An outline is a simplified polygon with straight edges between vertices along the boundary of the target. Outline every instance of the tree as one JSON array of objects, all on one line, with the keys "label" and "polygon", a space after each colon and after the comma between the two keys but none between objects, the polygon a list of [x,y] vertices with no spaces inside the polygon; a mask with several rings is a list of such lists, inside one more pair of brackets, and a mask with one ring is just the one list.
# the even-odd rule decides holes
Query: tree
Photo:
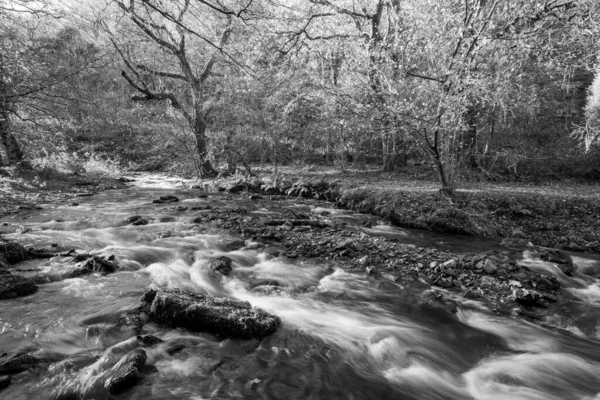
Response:
[{"label": "tree", "polygon": [[118,40],[115,31],[131,33],[131,26],[121,26],[112,30],[113,40],[127,68],[121,74],[138,93],[131,98],[135,101],[168,101],[171,107],[186,120],[195,138],[197,154],[200,160],[201,176],[212,176],[216,173],[208,156],[207,128],[215,90],[209,81],[210,76],[215,76],[214,67],[226,61],[239,67],[234,59],[227,55],[225,48],[231,40],[236,18],[242,18],[252,12],[247,8],[252,2],[240,5],[234,2],[228,6],[219,2],[182,0],[170,2],[131,0],[115,2],[121,11],[137,29],[138,36],[134,39],[122,35]]}]

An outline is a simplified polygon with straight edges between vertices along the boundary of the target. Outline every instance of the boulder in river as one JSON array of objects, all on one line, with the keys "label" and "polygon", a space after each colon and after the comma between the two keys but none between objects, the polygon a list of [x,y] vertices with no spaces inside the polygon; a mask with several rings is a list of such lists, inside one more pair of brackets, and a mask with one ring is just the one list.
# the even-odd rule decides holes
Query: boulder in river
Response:
[{"label": "boulder in river", "polygon": [[0,277],[0,299],[7,299],[34,294],[38,289],[37,285],[35,284],[33,280],[19,275],[3,274]]},{"label": "boulder in river", "polygon": [[[252,338],[260,338],[274,333],[280,323],[280,318],[261,309],[252,307],[250,303],[226,298],[217,298],[207,295],[166,290],[161,290],[156,293],[150,307],[150,318],[160,324],[173,327],[180,327],[195,331],[204,331],[227,337]],[[153,296],[143,296],[149,299]]]},{"label": "boulder in river", "polygon": [[571,276],[573,269],[573,262],[570,256],[566,253],[559,250],[546,250],[540,254],[540,258],[545,261],[551,262],[556,264],[565,274]]},{"label": "boulder in river", "polygon": [[137,226],[143,225],[147,225],[149,223],[148,219],[145,218],[139,215],[134,215],[136,216],[129,217],[126,221],[127,224]]},{"label": "boulder in river", "polygon": [[98,272],[104,275],[116,272],[118,268],[118,265],[110,260],[100,256],[90,256],[88,259],[80,263],[80,264],[73,272],[73,277],[75,277],[95,272]]},{"label": "boulder in river", "polygon": [[140,380],[142,370],[146,364],[147,356],[145,350],[139,348],[132,351],[125,356],[111,369],[109,373],[112,376],[106,380],[105,387],[109,392],[111,394],[118,394],[132,387]]},{"label": "boulder in river", "polygon": [[218,272],[226,276],[230,274],[233,270],[232,265],[232,261],[229,257],[221,256],[211,259],[209,263],[209,268],[214,271]]}]

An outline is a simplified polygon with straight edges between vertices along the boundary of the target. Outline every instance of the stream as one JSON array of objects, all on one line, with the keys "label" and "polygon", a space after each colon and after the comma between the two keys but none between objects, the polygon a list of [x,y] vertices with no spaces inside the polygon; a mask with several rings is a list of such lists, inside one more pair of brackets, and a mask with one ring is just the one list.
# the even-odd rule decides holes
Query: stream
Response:
[{"label": "stream", "polygon": [[[127,188],[74,199],[79,206],[66,203],[2,218],[8,227],[23,226],[26,233],[6,233],[2,236],[36,248],[60,248],[116,256],[120,270],[110,275],[93,274],[76,278],[62,279],[74,263],[67,257],[27,261],[16,266],[24,276],[44,275],[50,283],[40,284],[37,294],[0,302],[0,345],[1,363],[18,354],[36,351],[48,362],[12,376],[12,384],[0,392],[1,400],[54,399],[57,389],[69,385],[94,385],[99,376],[98,362],[115,363],[119,359],[106,356],[128,351],[136,334],[132,328],[118,323],[124,312],[137,305],[141,296],[151,288],[180,289],[246,301],[280,317],[283,322],[276,333],[261,340],[222,340],[210,334],[167,328],[149,323],[143,331],[185,348],[171,355],[164,343],[148,350],[148,362],[157,368],[130,390],[113,398],[146,399],[477,399],[600,400],[600,288],[598,284],[600,261],[592,256],[574,256],[575,270],[573,277],[561,276],[557,266],[521,255],[522,262],[534,269],[556,275],[574,299],[572,309],[581,323],[561,329],[530,323],[518,318],[497,315],[475,301],[459,298],[455,314],[424,300],[424,286],[400,285],[360,274],[346,272],[340,262],[270,258],[263,249],[243,249],[239,237],[206,225],[192,223],[195,211],[177,211],[173,205],[190,206],[208,204],[214,207],[240,206],[249,203],[244,197],[185,189],[175,180],[145,174]],[[455,238],[382,226],[370,229],[408,243],[457,251],[479,252],[495,243],[484,240]],[[218,279],[208,271],[208,258],[224,254],[233,260],[233,274]],[[146,226],[129,226],[124,221],[133,214],[155,218]],[[166,194],[178,196],[182,201],[174,204],[152,204],[152,200]],[[251,281],[274,279],[281,285],[252,288]],[[288,199],[284,206],[303,207],[299,199]],[[96,400],[112,398],[100,391],[93,395]],[[352,215],[340,214],[348,221],[352,225]]]}]

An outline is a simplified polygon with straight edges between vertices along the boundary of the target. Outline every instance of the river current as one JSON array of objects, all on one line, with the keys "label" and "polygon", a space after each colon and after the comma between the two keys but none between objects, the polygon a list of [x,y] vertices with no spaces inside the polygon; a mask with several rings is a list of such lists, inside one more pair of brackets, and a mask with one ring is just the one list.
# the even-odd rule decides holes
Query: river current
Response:
[{"label": "river current", "polygon": [[[475,301],[458,298],[455,314],[428,302],[428,288],[405,286],[346,271],[338,261],[315,262],[270,257],[261,249],[241,249],[239,237],[193,222],[194,211],[178,211],[171,205],[152,204],[152,199],[172,193],[182,200],[174,205],[189,206],[208,204],[214,207],[236,206],[243,200],[225,199],[223,193],[210,193],[203,199],[199,190],[185,190],[174,180],[145,175],[128,188],[76,199],[78,207],[68,203],[5,217],[5,230],[17,227],[25,233],[7,233],[3,237],[40,248],[53,246],[104,255],[116,255],[120,270],[107,276],[96,274],[63,280],[72,263],[67,257],[28,261],[17,266],[23,276],[44,275],[50,283],[40,284],[37,294],[0,302],[0,353],[7,353],[0,363],[15,355],[33,351],[43,355],[44,364],[12,376],[12,384],[0,392],[1,400],[52,399],[59,387],[94,385],[103,371],[99,364],[111,364],[132,348],[133,329],[120,323],[124,312],[139,304],[140,296],[150,288],[175,288],[243,300],[279,316],[283,322],[276,333],[262,340],[220,340],[214,336],[147,324],[143,332],[162,338],[167,343],[148,349],[148,362],[157,368],[119,398],[140,399],[477,399],[600,400],[600,312],[599,261],[589,257],[574,257],[576,271],[572,279],[561,275],[556,265],[528,259],[526,250],[522,261],[532,268],[557,275],[574,299],[573,311],[581,323],[558,328],[533,324],[518,318],[497,315]],[[208,258],[225,254],[233,260],[234,272],[218,280],[208,270]],[[153,217],[150,225],[129,227],[124,221],[133,214]],[[480,251],[481,244],[455,240],[456,251]],[[275,279],[281,286],[251,289],[251,282],[261,279]],[[415,241],[410,232],[381,227],[382,231]],[[184,344],[184,350],[170,355],[166,344]],[[96,400],[109,399],[109,393],[95,392]],[[285,204],[300,206],[295,198]]]}]

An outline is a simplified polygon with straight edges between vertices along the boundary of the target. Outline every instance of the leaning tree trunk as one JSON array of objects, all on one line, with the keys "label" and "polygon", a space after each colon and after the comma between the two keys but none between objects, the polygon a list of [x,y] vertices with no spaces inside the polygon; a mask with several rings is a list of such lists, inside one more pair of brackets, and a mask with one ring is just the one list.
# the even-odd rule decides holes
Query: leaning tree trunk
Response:
[{"label": "leaning tree trunk", "polygon": [[23,157],[23,153],[10,129],[10,124],[6,110],[0,108],[0,165],[8,165],[15,164],[21,161]]},{"label": "leaning tree trunk", "polygon": [[217,175],[217,174],[210,161],[208,158],[208,154],[206,132],[207,123],[203,117],[197,117],[194,123],[193,129],[196,140],[196,145],[197,153],[200,159],[200,174],[202,178],[209,177],[213,177]]}]

